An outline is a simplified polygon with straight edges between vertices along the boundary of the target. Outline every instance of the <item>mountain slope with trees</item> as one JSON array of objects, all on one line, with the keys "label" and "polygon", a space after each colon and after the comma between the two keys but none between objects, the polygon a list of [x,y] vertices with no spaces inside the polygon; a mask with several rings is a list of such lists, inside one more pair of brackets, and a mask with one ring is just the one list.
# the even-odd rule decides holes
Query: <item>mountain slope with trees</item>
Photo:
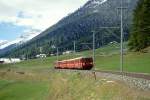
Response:
[{"label": "mountain slope with trees", "polygon": [[[40,49],[42,46],[42,53],[50,54],[51,53],[55,53],[56,51],[56,47],[59,47],[60,52],[67,50],[73,50],[73,41],[76,41],[77,46],[76,44],[78,50],[80,51],[84,49],[83,45],[80,43],[87,42],[92,42],[92,31],[96,31],[97,32],[96,37],[96,48],[98,48],[109,43],[110,42],[115,41],[119,42],[120,40],[120,29],[100,29],[100,27],[110,27],[115,26],[119,27],[120,25],[120,13],[121,12],[116,9],[121,6],[121,0],[108,0],[104,2],[101,0],[89,0],[84,6],[78,9],[78,10],[64,18],[54,25],[46,30],[36,37],[27,43],[20,46],[8,52],[1,56],[3,56],[18,57],[22,55],[24,55],[30,57],[30,58],[35,56],[36,54],[40,53]],[[127,41],[130,27],[132,23],[132,14],[138,0],[133,0],[135,1],[129,0],[124,0],[123,2],[123,6],[129,8],[124,11],[123,23],[124,21],[124,32],[125,38]]]}]

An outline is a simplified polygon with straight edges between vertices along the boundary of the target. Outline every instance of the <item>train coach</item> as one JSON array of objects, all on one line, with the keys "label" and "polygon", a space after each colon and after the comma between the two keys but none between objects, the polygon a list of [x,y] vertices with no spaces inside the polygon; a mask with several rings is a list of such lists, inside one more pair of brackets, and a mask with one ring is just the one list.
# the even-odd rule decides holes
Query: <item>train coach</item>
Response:
[{"label": "train coach", "polygon": [[78,58],[65,60],[59,61],[58,60],[55,64],[55,69],[75,69],[84,70],[88,70],[92,69],[93,65],[93,59],[91,58],[84,57],[80,57]]}]

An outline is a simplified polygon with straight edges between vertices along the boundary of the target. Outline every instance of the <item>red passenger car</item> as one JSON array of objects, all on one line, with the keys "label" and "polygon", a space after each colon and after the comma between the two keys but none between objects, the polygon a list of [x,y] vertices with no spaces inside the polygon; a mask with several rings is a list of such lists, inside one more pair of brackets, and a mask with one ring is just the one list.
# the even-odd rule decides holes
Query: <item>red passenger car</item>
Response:
[{"label": "red passenger car", "polygon": [[93,59],[91,58],[81,57],[79,58],[71,59],[67,60],[57,61],[55,64],[55,68],[58,69],[77,69],[88,70],[92,69],[93,65]]}]

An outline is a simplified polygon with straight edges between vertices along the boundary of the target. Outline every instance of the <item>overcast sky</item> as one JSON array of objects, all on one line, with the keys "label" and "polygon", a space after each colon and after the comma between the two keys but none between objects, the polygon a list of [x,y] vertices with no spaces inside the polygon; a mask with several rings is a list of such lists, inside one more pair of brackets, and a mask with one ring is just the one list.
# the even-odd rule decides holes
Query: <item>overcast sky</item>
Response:
[{"label": "overcast sky", "polygon": [[89,0],[0,0],[0,40],[12,40],[24,33],[28,32],[37,31],[42,31],[59,21],[62,18],[71,13],[80,7],[83,6],[84,3],[88,1]]}]

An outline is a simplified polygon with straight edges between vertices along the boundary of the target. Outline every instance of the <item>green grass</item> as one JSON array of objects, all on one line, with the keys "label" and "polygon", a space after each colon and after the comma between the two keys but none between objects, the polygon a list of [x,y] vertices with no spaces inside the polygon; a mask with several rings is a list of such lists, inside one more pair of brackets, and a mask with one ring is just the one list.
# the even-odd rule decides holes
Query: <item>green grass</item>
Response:
[{"label": "green grass", "polygon": [[12,81],[8,80],[10,81],[6,80],[0,80],[0,100],[43,100],[47,98],[45,98],[48,94],[48,84],[44,83],[45,82],[41,82],[25,81],[18,81],[14,80]]},{"label": "green grass", "polygon": [[[150,73],[150,53],[140,53],[130,52],[125,55],[124,56],[124,70],[127,71],[133,72],[146,73]],[[102,57],[97,57],[96,60],[97,58],[96,63],[96,68],[100,70],[115,70],[119,71],[119,67],[120,63],[119,61],[120,55],[118,54],[116,54],[114,55]]]}]

